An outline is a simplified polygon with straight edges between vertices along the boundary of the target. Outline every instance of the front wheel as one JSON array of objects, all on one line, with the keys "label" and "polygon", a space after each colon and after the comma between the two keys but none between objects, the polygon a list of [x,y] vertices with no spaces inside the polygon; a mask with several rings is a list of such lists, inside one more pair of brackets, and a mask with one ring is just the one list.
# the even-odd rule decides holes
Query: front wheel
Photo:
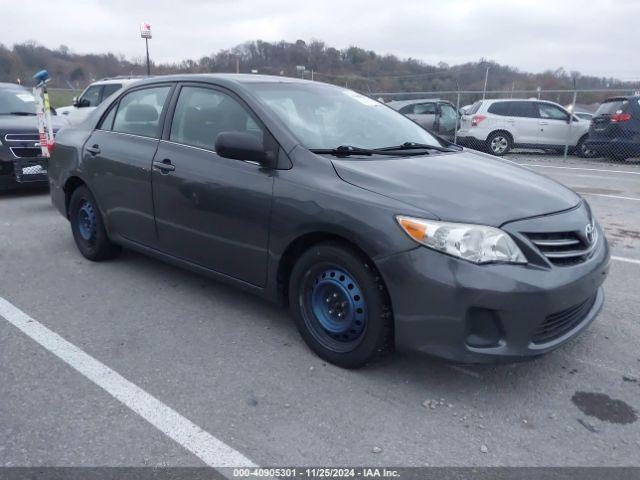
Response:
[{"label": "front wheel", "polygon": [[69,215],[73,236],[76,244],[82,255],[88,259],[94,261],[99,261],[115,257],[120,251],[120,247],[112,243],[108,238],[100,211],[94,198],[90,191],[86,187],[81,186],[74,191],[69,204]]},{"label": "front wheel", "polygon": [[490,134],[485,143],[487,150],[492,154],[498,156],[502,156],[506,154],[511,150],[513,143],[512,139],[510,135],[504,132],[495,132]]},{"label": "front wheel", "polygon": [[380,356],[392,349],[392,315],[387,293],[381,278],[369,261],[352,248],[337,242],[328,242],[313,246],[299,258],[292,271],[289,284],[289,297],[291,310],[298,330],[309,347],[320,357],[343,368],[359,368],[376,357]]}]

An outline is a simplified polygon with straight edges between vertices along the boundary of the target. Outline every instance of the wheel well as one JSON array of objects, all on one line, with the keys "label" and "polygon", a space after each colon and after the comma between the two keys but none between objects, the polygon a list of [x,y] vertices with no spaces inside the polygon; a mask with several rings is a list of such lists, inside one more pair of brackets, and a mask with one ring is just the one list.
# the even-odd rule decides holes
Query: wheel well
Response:
[{"label": "wheel well", "polygon": [[[301,236],[290,243],[281,257],[278,267],[277,279],[279,296],[283,304],[288,304],[288,295],[290,275],[297,260],[303,253],[314,245],[322,242],[331,241],[335,241],[343,244],[358,252],[361,256],[369,262],[372,268],[376,268],[374,263],[371,259],[358,245],[344,237],[334,234],[323,232],[313,232]],[[382,276],[377,272],[387,292],[388,290]]]},{"label": "wheel well", "polygon": [[69,207],[70,201],[74,191],[79,187],[86,184],[78,177],[70,177],[65,184],[63,189],[65,193],[65,211],[68,217],[69,213]]},{"label": "wheel well", "polygon": [[492,136],[497,133],[501,133],[509,137],[511,141],[512,144],[513,142],[513,136],[509,131],[501,129],[499,129],[492,131],[487,137],[487,141]]}]

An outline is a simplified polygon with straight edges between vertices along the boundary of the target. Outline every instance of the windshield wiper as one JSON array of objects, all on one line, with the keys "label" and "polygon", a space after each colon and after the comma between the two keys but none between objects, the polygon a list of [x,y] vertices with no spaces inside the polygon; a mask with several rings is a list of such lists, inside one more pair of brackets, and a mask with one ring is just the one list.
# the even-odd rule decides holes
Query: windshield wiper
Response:
[{"label": "windshield wiper", "polygon": [[[311,152],[318,154],[328,154],[338,156],[363,155],[381,155],[398,156],[397,152],[398,148],[394,148],[393,151],[385,149],[369,149],[347,145],[342,145],[335,148],[329,149],[310,149]],[[418,152],[404,152],[400,155],[418,155]]]},{"label": "windshield wiper", "polygon": [[381,151],[385,152],[389,151],[406,150],[433,150],[441,152],[449,152],[456,151],[449,147],[445,147],[434,145],[425,144],[413,142],[406,142],[400,145],[394,146],[386,147],[375,149],[377,151]]},{"label": "windshield wiper", "polygon": [[8,115],[25,116],[35,116],[36,114],[37,113],[22,111],[16,111],[12,112],[9,112]]}]

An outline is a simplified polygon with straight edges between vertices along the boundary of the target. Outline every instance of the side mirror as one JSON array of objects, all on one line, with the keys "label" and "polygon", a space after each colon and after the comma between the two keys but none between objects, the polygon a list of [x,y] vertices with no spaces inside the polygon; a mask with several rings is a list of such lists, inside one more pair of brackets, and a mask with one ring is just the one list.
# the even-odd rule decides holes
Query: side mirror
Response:
[{"label": "side mirror", "polygon": [[255,162],[267,167],[273,166],[276,160],[271,153],[266,151],[262,143],[253,135],[243,132],[222,132],[216,137],[215,146],[215,150],[217,154],[225,158]]},{"label": "side mirror", "polygon": [[79,106],[78,101],[78,97],[76,97],[74,96],[72,101],[72,105],[75,107],[78,107]]}]

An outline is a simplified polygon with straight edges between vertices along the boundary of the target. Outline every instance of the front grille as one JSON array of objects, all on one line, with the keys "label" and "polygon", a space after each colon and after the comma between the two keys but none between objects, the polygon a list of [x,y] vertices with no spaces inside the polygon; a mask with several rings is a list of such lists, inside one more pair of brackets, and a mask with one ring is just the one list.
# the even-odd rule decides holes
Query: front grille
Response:
[{"label": "front grille", "polygon": [[535,331],[532,339],[533,343],[540,344],[547,343],[555,339],[560,337],[574,328],[584,319],[595,303],[596,295],[579,304],[562,311],[547,316],[542,324]]},{"label": "front grille", "polygon": [[14,156],[18,158],[31,158],[38,157],[42,155],[42,151],[40,147],[11,147],[10,149]]},{"label": "front grille", "polygon": [[7,142],[39,142],[39,133],[33,134],[6,134],[4,140]]},{"label": "front grille", "polygon": [[526,235],[544,256],[554,265],[567,266],[578,264],[584,262],[590,255],[596,242],[595,237],[592,243],[588,244],[575,232],[554,232],[550,233],[527,233]]}]

